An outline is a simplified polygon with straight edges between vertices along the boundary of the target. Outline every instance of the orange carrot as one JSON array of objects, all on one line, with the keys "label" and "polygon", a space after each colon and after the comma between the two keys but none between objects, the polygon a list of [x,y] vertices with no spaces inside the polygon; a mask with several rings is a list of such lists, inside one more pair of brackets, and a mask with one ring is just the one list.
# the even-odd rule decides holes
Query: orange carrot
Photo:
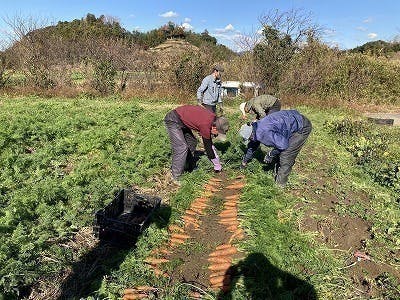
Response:
[{"label": "orange carrot", "polygon": [[186,215],[185,214],[182,218],[187,220],[196,221],[197,219],[191,216]]},{"label": "orange carrot", "polygon": [[123,300],[130,300],[143,299],[148,297],[148,295],[144,294],[127,294],[123,296]]},{"label": "orange carrot", "polygon": [[173,233],[171,236],[172,238],[177,239],[184,239],[182,240],[190,238],[190,236],[185,234],[183,234]]},{"label": "orange carrot", "polygon": [[164,263],[169,261],[168,259],[160,258],[154,258],[150,257],[146,259],[143,261],[149,264],[155,265],[156,264]]},{"label": "orange carrot", "polygon": [[237,213],[237,211],[238,213],[237,208],[233,207],[230,207],[226,208],[222,211],[221,211],[220,215],[228,214],[233,212]]},{"label": "orange carrot", "polygon": [[170,250],[165,249],[161,249],[159,252],[163,254],[164,254],[168,255],[172,253],[172,251]]},{"label": "orange carrot", "polygon": [[174,224],[170,225],[169,225],[168,229],[170,230],[168,231],[175,231],[182,232],[183,234],[184,230],[184,229],[176,225],[172,225]]},{"label": "orange carrot", "polygon": [[220,217],[225,218],[233,218],[237,217],[237,211],[233,211],[229,212],[223,212],[219,214]]},{"label": "orange carrot", "polygon": [[218,250],[230,248],[233,246],[229,244],[222,244],[216,247],[217,251]]},{"label": "orange carrot", "polygon": [[244,187],[245,186],[244,183],[240,182],[236,182],[226,187],[226,189],[240,189]]},{"label": "orange carrot", "polygon": [[230,247],[232,248],[223,249],[212,252],[209,256],[212,257],[219,257],[226,256],[230,255],[235,254],[237,253],[237,249],[234,247]]},{"label": "orange carrot", "polygon": [[225,199],[230,200],[235,200],[239,199],[240,195],[241,194],[233,194],[235,195],[226,196]]},{"label": "orange carrot", "polygon": [[171,238],[170,240],[170,244],[174,245],[177,244],[181,244],[185,243],[185,240],[175,238]]},{"label": "orange carrot", "polygon": [[186,215],[196,216],[197,214],[197,213],[190,209],[187,209],[185,212]]},{"label": "orange carrot", "polygon": [[212,271],[218,271],[230,269],[228,268],[232,266],[231,265],[230,263],[221,263],[219,264],[214,264],[209,266],[208,269]]},{"label": "orange carrot", "polygon": [[230,283],[230,275],[220,275],[222,276],[211,277],[210,280],[211,285],[215,285],[223,283],[227,284]]},{"label": "orange carrot", "polygon": [[234,225],[230,225],[227,229],[228,231],[235,232],[238,228],[238,224],[232,224]]},{"label": "orange carrot", "polygon": [[137,292],[136,289],[128,288],[129,289],[124,289],[124,295],[127,294],[136,293]]}]

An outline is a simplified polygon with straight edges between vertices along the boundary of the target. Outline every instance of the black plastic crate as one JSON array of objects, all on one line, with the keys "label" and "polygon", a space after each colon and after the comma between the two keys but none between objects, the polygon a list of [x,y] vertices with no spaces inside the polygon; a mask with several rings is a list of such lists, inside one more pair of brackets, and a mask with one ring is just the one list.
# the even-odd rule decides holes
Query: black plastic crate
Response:
[{"label": "black plastic crate", "polygon": [[154,196],[139,194],[134,190],[128,189],[123,189],[116,195],[113,201],[104,208],[96,212],[95,216],[94,229],[95,236],[102,241],[106,241],[121,245],[131,245],[135,243],[138,236],[149,224],[151,216],[160,205],[161,199]]}]

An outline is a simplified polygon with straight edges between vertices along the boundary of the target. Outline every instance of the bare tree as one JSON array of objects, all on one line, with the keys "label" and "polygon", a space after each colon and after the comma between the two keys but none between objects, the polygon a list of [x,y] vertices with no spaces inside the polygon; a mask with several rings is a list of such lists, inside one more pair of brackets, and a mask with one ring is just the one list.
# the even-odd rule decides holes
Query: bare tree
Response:
[{"label": "bare tree", "polygon": [[262,79],[266,86],[267,92],[276,93],[280,76],[284,70],[288,66],[293,55],[301,49],[308,39],[315,39],[322,33],[322,27],[313,23],[311,13],[307,13],[300,9],[293,9],[282,13],[278,10],[273,10],[258,19],[262,27],[261,41],[254,47],[254,52],[255,60],[260,70]]}]

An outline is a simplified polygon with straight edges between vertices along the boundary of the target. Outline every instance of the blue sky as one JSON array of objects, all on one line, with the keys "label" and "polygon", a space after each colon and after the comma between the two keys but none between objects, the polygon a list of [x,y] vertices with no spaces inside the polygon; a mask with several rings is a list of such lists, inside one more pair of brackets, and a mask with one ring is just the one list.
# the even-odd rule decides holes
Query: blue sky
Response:
[{"label": "blue sky", "polygon": [[17,15],[24,17],[33,17],[53,23],[60,21],[70,21],[74,19],[80,19],[88,13],[111,16],[117,18],[123,27],[129,31],[138,30],[145,32],[159,27],[171,21],[199,33],[207,29],[209,33],[217,38],[218,42],[238,51],[237,44],[233,41],[243,34],[249,35],[257,31],[260,27],[259,18],[272,9],[278,9],[283,12],[292,9],[303,9],[303,11],[312,13],[313,21],[326,29],[324,40],[331,45],[335,45],[342,49],[349,49],[363,44],[367,42],[380,39],[388,41],[400,34],[400,1],[396,0],[329,0],[268,0],[236,1],[216,0],[212,1],[178,0],[162,0],[158,1],[148,0],[76,0],[63,1],[55,0],[50,1],[40,0],[0,0],[0,38],[4,38],[4,32],[8,31],[7,26],[3,21],[4,18],[12,18]]}]

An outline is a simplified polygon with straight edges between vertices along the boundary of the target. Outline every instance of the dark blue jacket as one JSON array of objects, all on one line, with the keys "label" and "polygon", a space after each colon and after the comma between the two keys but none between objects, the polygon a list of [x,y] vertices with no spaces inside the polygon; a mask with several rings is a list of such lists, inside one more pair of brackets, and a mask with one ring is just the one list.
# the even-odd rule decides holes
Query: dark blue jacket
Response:
[{"label": "dark blue jacket", "polygon": [[294,110],[282,110],[268,115],[253,124],[254,129],[254,140],[258,141],[267,146],[271,146],[278,149],[282,151],[288,148],[289,143],[289,139],[292,135],[294,133],[302,129],[303,127],[303,117],[298,111]]},{"label": "dark blue jacket", "polygon": [[243,158],[243,162],[247,162],[251,160],[255,152],[261,143],[267,146],[273,147],[274,149],[270,151],[269,156],[274,157],[289,147],[289,140],[293,133],[297,132],[303,129],[303,117],[297,110],[282,110],[268,115],[258,121],[253,123],[253,133],[250,139],[246,153]]}]

